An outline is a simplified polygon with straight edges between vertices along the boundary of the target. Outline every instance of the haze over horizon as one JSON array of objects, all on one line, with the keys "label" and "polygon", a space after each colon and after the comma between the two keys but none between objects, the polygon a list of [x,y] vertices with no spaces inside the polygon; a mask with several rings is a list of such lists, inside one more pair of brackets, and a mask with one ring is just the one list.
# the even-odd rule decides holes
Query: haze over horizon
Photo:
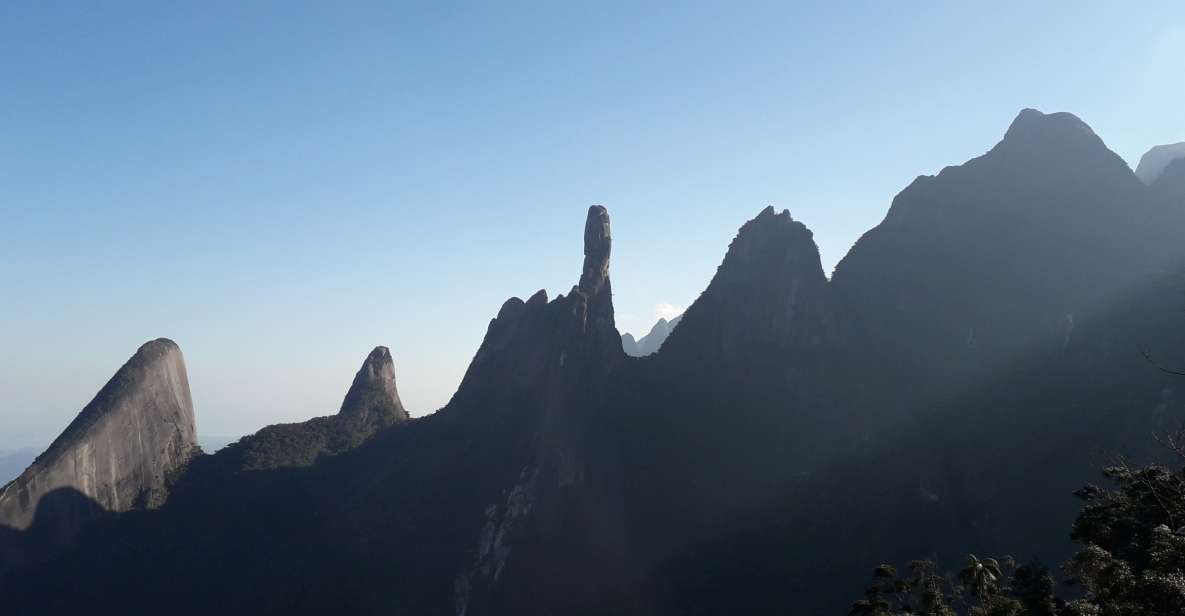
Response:
[{"label": "haze over horizon", "polygon": [[1068,3],[976,10],[935,5],[928,10],[757,5],[743,15],[701,6],[678,11],[623,6],[601,12],[540,6],[527,21],[492,7],[332,9],[222,5],[218,11],[144,5],[55,11],[0,9],[0,65],[3,71],[0,164],[0,277],[8,299],[0,326],[0,450],[48,444],[141,343],[163,335],[177,341],[186,355],[200,435],[239,435],[267,424],[335,413],[359,363],[376,344],[392,348],[403,401],[414,416],[429,413],[448,401],[498,308],[508,296],[528,297],[543,283],[550,296],[568,292],[580,261],[578,220],[590,203],[606,204],[614,215],[613,296],[619,330],[643,335],[658,317],[673,317],[703,290],[737,228],[769,203],[812,229],[828,273],[860,235],[881,220],[893,196],[914,179],[977,156],[993,146],[1021,108],[1074,112],[1133,167],[1148,148],[1185,139],[1185,5],[1163,2],[1135,12],[1119,6],[1085,12]]}]

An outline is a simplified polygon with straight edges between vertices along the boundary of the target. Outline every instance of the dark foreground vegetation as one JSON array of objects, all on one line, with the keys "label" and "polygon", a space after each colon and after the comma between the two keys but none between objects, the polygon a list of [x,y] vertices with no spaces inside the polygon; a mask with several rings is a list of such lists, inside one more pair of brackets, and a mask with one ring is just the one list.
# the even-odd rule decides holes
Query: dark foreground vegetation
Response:
[{"label": "dark foreground vegetation", "polygon": [[982,558],[969,554],[966,565],[955,574],[940,574],[936,562],[916,559],[900,570],[888,564],[877,567],[863,599],[854,602],[848,616],[966,616],[1178,616],[1185,613],[1185,467],[1184,432],[1163,439],[1178,459],[1174,467],[1156,464],[1136,468],[1122,461],[1102,471],[1112,487],[1085,486],[1074,493],[1085,502],[1073,526],[1071,537],[1080,547],[1072,558],[1062,564],[1060,585],[1054,572],[1037,561],[1019,565],[1012,557]]}]

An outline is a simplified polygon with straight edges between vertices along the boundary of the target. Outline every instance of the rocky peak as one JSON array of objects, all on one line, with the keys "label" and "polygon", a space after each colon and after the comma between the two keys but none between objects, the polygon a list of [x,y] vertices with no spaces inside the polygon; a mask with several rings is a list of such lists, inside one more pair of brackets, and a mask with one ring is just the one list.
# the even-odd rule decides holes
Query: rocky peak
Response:
[{"label": "rocky peak", "polygon": [[334,456],[356,448],[373,437],[379,431],[409,419],[409,415],[402,405],[396,386],[394,363],[389,348],[379,345],[371,351],[356,374],[337,414],[313,418],[303,422],[271,425],[228,446],[216,454],[225,467],[237,472],[292,467],[311,466],[323,457]]},{"label": "rocky peak", "polygon": [[[567,362],[589,352],[603,359],[622,354],[621,342],[615,328],[609,272],[611,241],[609,214],[604,206],[594,205],[588,209],[583,236],[583,264],[579,281],[566,296],[561,294],[549,302],[545,291],[539,290],[526,302],[515,296],[507,300],[490,323],[486,336],[458,389],[458,394],[471,391],[480,384],[491,383],[507,376],[525,384],[540,376],[552,361]],[[509,373],[496,377],[483,374],[489,370]],[[606,369],[610,362],[603,361],[599,364]]]},{"label": "rocky peak", "polygon": [[[502,572],[515,550],[532,551],[520,546],[535,540],[541,549],[550,544],[545,539],[523,537],[532,529],[549,528],[591,515],[588,509],[572,507],[574,494],[583,494],[594,473],[589,464],[590,446],[588,434],[598,426],[611,371],[624,356],[615,325],[608,267],[611,249],[609,218],[605,207],[594,204],[588,211],[583,236],[584,259],[579,281],[566,296],[561,294],[549,302],[541,291],[526,302],[514,297],[504,303],[469,367],[455,396],[441,414],[457,413],[478,424],[494,419],[498,425],[515,421],[533,437],[522,445],[524,465],[513,486],[506,486],[501,497],[488,505],[475,560],[456,580],[458,612],[488,600],[494,585],[510,583]],[[517,536],[520,547],[511,549],[507,538]]]},{"label": "rocky peak", "polygon": [[1093,130],[1084,122],[1073,114],[1066,112],[1058,112],[1047,114],[1031,108],[1021,110],[1007,130],[1002,142],[1010,144],[1048,142],[1060,140],[1099,139]]},{"label": "rocky peak", "polygon": [[[1033,109],[1025,109],[1015,118],[1000,141],[985,154],[959,165],[948,166],[935,176],[920,176],[895,197],[883,223],[869,232],[861,242],[892,227],[936,238],[924,243],[936,246],[961,233],[994,242],[997,233],[1022,234],[1044,226],[1061,235],[1069,219],[1090,220],[1086,226],[1123,224],[1122,218],[1134,219],[1144,215],[1137,210],[1142,206],[1143,187],[1123,159],[1111,151],[1091,128],[1073,114],[1063,112],[1046,114]],[[844,261],[860,253],[860,242]],[[983,233],[985,225],[993,231]]]},{"label": "rocky peak", "polygon": [[608,274],[611,249],[611,238],[608,212],[604,206],[594,205],[589,208],[584,231],[584,261],[582,273],[578,288],[586,296],[596,296],[608,282]]},{"label": "rocky peak", "polygon": [[1025,109],[1019,113],[1002,138],[986,155],[960,166],[944,170],[940,177],[950,171],[956,177],[977,174],[983,176],[975,179],[994,183],[996,187],[1014,185],[1025,190],[1040,190],[1066,185],[1102,184],[1113,192],[1136,193],[1140,184],[1124,160],[1109,149],[1103,141],[1088,125],[1073,114],[1062,112],[1046,114],[1033,109]]},{"label": "rocky peak", "polygon": [[1147,185],[1153,185],[1167,172],[1170,165],[1185,158],[1185,142],[1155,146],[1142,156],[1135,171],[1136,176]]},{"label": "rocky peak", "polygon": [[[166,499],[170,481],[198,450],[192,402],[183,355],[175,342],[162,338],[144,344],[116,373],[43,454],[16,479],[0,489],[0,525],[25,530],[36,520],[53,528],[53,544],[67,544],[84,525],[105,510],[118,512],[159,505]],[[54,502],[72,503],[69,507],[54,508]],[[76,495],[70,498],[50,497],[63,494]],[[80,500],[89,506],[76,506]]]},{"label": "rocky peak", "polygon": [[357,373],[343,401],[339,414],[347,417],[364,415],[368,413],[377,412],[399,420],[408,419],[408,414],[400,400],[396,385],[394,364],[389,349],[384,346],[377,346],[368,356]]},{"label": "rocky peak", "polygon": [[934,395],[961,387],[1011,363],[1041,341],[1063,337],[1068,314],[1083,318],[1084,307],[1108,305],[1106,296],[1123,291],[1165,259],[1151,253],[1149,239],[1156,230],[1158,213],[1148,198],[1148,191],[1125,163],[1083,122],[1069,113],[1046,114],[1028,109],[1020,113],[997,145],[984,155],[917,180],[895,197],[884,222],[864,234],[837,266],[831,284],[835,309],[873,341],[868,347],[890,359],[897,379],[917,379],[907,390]]},{"label": "rocky peak", "polygon": [[[716,274],[699,299],[682,315],[680,324],[665,342],[663,355],[715,355],[725,359],[739,357],[751,349],[758,348],[817,345],[826,329],[825,305],[828,284],[811,231],[793,219],[787,209],[777,213],[772,207],[767,207],[754,218],[741,227]],[[711,349],[698,348],[706,343],[712,345]]]}]

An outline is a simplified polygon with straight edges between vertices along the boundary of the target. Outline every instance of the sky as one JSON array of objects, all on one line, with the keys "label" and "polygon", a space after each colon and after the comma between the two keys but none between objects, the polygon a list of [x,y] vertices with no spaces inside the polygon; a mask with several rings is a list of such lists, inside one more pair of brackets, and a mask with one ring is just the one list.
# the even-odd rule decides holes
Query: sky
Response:
[{"label": "sky", "polygon": [[185,354],[200,434],[235,437],[266,425],[335,413],[358,365],[376,344],[392,348],[402,400],[415,416],[446,404],[504,299],[567,292],[580,276],[584,214],[591,203],[609,207],[614,240],[611,270],[619,329],[643,335],[657,318],[678,315],[707,285],[737,228],[767,205],[786,209],[813,230],[827,272],[912,179],[981,154],[995,143],[1021,108],[1075,112],[1133,167],[1149,146],[1185,140],[1185,2],[1137,3],[443,2],[8,2],[0,4],[0,449],[48,445],[141,343],[161,336],[177,340]]}]

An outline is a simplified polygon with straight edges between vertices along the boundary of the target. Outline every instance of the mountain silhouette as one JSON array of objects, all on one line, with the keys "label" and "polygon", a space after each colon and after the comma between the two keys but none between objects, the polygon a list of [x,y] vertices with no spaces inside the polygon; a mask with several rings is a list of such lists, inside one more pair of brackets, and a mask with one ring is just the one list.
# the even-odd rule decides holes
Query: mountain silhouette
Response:
[{"label": "mountain silhouette", "polygon": [[[929,555],[953,560],[967,553],[1006,553],[1056,562],[1069,554],[1068,526],[1077,508],[1071,494],[1109,454],[1154,457],[1150,435],[1185,418],[1181,385],[1144,359],[1144,350],[1164,366],[1185,366],[1185,248],[1185,161],[1171,162],[1147,185],[1079,118],[1025,109],[986,154],[914,181],[895,197],[883,221],[860,238],[827,280],[811,231],[787,211],[766,208],[740,227],[713,278],[651,357],[637,361],[615,325],[609,269],[612,244],[608,211],[593,205],[585,217],[582,267],[572,290],[550,300],[544,291],[502,304],[449,404],[431,415],[409,420],[398,400],[389,352],[380,347],[364,363],[338,415],[265,430],[188,464],[158,509],[98,516],[72,547],[48,562],[15,568],[0,579],[0,601],[19,612],[83,610],[98,596],[114,605],[168,606],[177,613],[262,613],[527,614],[844,613],[872,566]],[[32,531],[8,529],[0,537],[18,543]]]},{"label": "mountain silhouette", "polygon": [[665,318],[659,318],[646,335],[639,339],[635,339],[631,333],[622,334],[622,344],[624,352],[629,356],[640,357],[653,354],[659,351],[665,341],[673,330],[681,321],[683,315],[679,315],[669,321]]}]

